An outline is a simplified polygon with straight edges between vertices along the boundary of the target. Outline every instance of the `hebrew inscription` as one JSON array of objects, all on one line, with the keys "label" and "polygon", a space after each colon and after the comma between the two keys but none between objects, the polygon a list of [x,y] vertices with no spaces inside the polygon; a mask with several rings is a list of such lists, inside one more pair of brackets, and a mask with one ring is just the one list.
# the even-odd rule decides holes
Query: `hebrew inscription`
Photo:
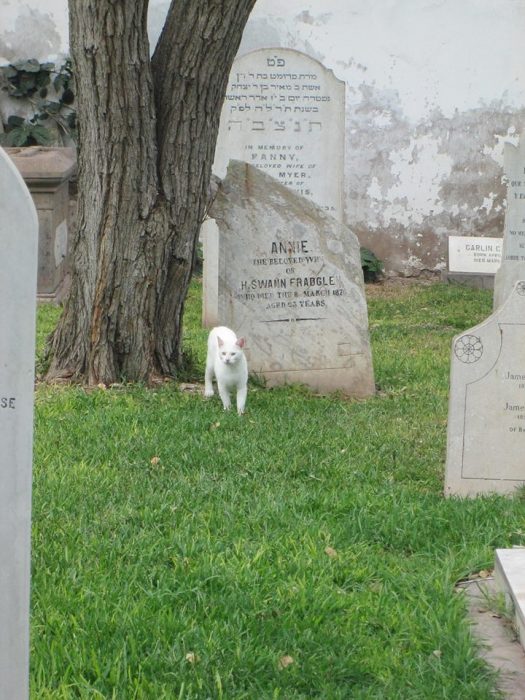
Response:
[{"label": "hebrew inscription", "polygon": [[223,110],[213,172],[224,178],[229,159],[242,160],[266,172],[301,195],[311,199],[338,220],[342,220],[344,129],[344,83],[336,79],[332,72],[307,55],[289,49],[265,49],[252,52],[235,61],[231,72]]}]

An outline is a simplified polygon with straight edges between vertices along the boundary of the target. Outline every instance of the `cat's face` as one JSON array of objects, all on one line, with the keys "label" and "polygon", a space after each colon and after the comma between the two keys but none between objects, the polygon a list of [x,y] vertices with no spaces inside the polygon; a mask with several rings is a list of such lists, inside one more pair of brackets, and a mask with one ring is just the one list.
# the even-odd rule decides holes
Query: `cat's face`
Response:
[{"label": "cat's face", "polygon": [[218,345],[218,354],[220,361],[227,365],[234,365],[240,358],[242,356],[244,344],[244,338],[240,338],[234,343],[224,341],[219,337],[217,337]]}]

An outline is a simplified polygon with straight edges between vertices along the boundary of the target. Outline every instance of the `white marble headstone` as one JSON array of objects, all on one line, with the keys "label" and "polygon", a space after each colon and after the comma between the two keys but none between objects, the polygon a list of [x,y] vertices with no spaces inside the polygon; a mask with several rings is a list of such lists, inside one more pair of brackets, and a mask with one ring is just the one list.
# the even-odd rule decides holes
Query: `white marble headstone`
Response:
[{"label": "white marble headstone", "polygon": [[369,396],[375,392],[368,328],[368,320],[358,240],[353,232],[324,212],[312,202],[298,195],[261,171],[240,161],[231,161],[227,176],[221,183],[211,213],[218,225],[218,316],[220,322],[246,338],[249,370],[265,378],[269,385],[292,383],[304,384],[319,392],[339,391],[352,396]]},{"label": "white marble headstone", "polygon": [[4,151],[0,148],[0,335],[0,629],[0,699],[5,700],[26,700],[28,696],[29,674],[29,621],[31,497],[33,410],[38,224],[36,211],[29,192],[17,170]]},{"label": "white marble headstone", "polygon": [[510,143],[505,143],[504,158],[504,172],[508,181],[507,188],[507,205],[504,230],[502,260],[501,265],[496,274],[494,288],[494,309],[502,305],[510,294],[517,280],[525,280],[525,136],[520,139],[519,148]]},{"label": "white marble headstone", "polygon": [[230,159],[241,160],[266,172],[281,183],[313,201],[339,221],[343,220],[344,149],[345,114],[345,84],[334,76],[333,72],[308,55],[292,49],[271,48],[257,50],[242,56],[233,63],[221,117],[213,171],[220,178],[224,178]]},{"label": "white marble headstone", "polygon": [[449,236],[448,242],[449,246],[449,262],[448,266],[449,272],[480,274],[495,274],[501,264],[502,248],[502,238],[463,236]]},{"label": "white marble headstone", "polygon": [[470,496],[489,492],[509,493],[525,483],[525,281],[518,281],[504,304],[482,323],[456,336],[452,343],[445,494]]}]

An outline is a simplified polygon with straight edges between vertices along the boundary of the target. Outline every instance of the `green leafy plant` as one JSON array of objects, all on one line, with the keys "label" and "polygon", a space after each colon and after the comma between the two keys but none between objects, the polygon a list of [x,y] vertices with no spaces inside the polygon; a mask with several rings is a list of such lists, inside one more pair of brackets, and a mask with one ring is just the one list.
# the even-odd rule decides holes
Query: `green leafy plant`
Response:
[{"label": "green leafy plant", "polygon": [[361,262],[365,282],[377,282],[381,276],[383,271],[383,263],[372,251],[362,246],[360,250]]},{"label": "green leafy plant", "polygon": [[27,121],[20,117],[13,115],[8,118],[7,124],[9,128],[8,132],[3,135],[1,142],[5,146],[18,147],[34,145],[50,146],[53,141],[52,133],[45,127],[32,121]]},{"label": "green leafy plant", "polygon": [[[36,59],[29,59],[5,66],[0,67],[0,77],[2,81],[2,88],[10,97],[28,102],[34,109],[33,117],[26,119],[12,114],[4,125],[5,134],[0,135],[0,143],[10,146],[50,145],[56,141],[52,126],[63,136],[76,140],[76,111],[72,105],[74,101],[73,79],[71,63],[68,59],[58,70],[52,62],[41,63]],[[49,90],[51,85],[53,89],[51,97]]]}]

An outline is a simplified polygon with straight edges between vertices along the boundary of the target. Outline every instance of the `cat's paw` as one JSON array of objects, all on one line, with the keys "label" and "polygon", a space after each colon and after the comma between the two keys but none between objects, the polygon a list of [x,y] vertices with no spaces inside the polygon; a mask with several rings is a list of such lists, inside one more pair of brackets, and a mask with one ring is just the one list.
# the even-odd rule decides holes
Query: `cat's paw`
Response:
[{"label": "cat's paw", "polygon": [[213,397],[214,393],[213,389],[205,389],[204,393],[204,397],[206,398],[210,398]]}]

